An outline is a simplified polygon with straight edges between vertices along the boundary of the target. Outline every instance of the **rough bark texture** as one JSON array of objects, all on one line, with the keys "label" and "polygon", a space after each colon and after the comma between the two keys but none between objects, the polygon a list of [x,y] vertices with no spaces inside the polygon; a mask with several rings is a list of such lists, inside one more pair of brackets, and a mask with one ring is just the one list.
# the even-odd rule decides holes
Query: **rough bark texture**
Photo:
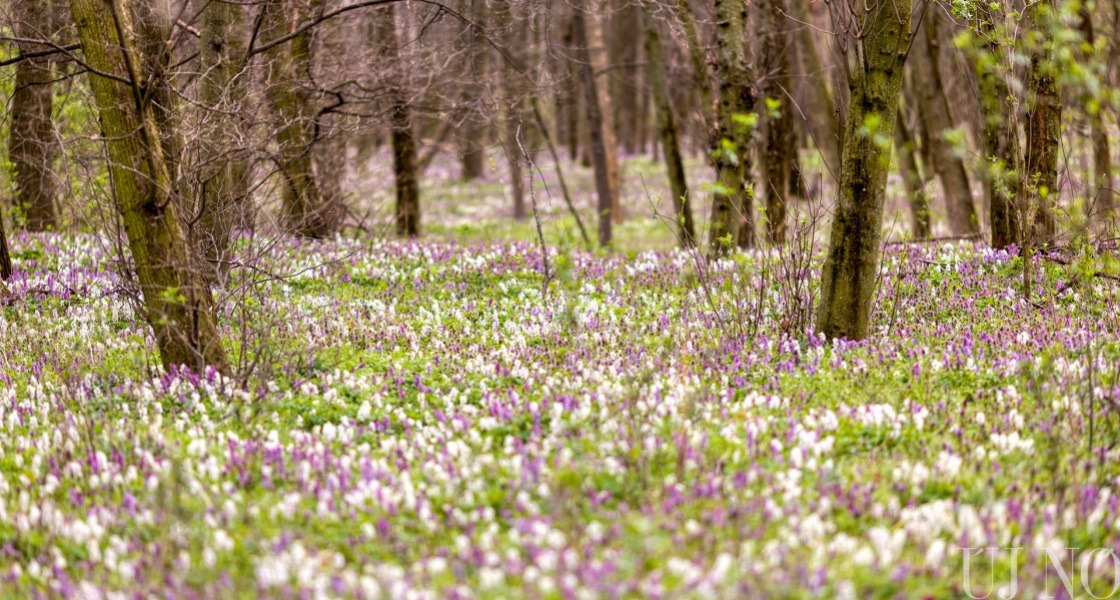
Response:
[{"label": "rough bark texture", "polygon": [[207,174],[201,183],[197,210],[199,219],[192,231],[192,244],[203,262],[203,273],[217,280],[224,280],[230,269],[230,250],[233,227],[249,223],[248,196],[251,169],[246,159],[238,153],[239,136],[244,133],[242,113],[247,95],[248,75],[242,71],[240,61],[245,52],[244,26],[245,18],[244,7],[236,3],[212,2],[205,8],[200,44],[202,102],[205,106],[217,109],[217,113],[208,115],[206,141],[210,152],[216,159],[202,169]]},{"label": "rough bark texture", "polygon": [[923,26],[916,42],[911,62],[914,69],[918,105],[922,120],[923,144],[927,146],[931,157],[931,164],[939,179],[945,199],[949,225],[953,235],[967,235],[979,232],[979,224],[963,159],[955,153],[944,133],[956,125],[939,67],[940,63],[939,41],[937,27],[941,11],[937,8],[929,8],[926,13]]},{"label": "rough bark texture", "polygon": [[128,240],[145,306],[147,320],[153,328],[164,367],[186,365],[198,370],[208,365],[226,373],[228,365],[215,322],[213,303],[209,290],[193,270],[190,250],[181,226],[151,104],[145,100],[138,82],[145,80],[135,43],[131,18],[122,0],[71,0],[71,9],[82,46],[84,61],[99,73],[106,73],[131,83],[90,72],[90,83],[107,149],[113,194]]},{"label": "rough bark texture", "polygon": [[929,199],[925,189],[925,179],[916,159],[916,143],[907,125],[904,113],[900,108],[897,115],[894,135],[895,153],[900,174],[906,188],[911,225],[911,234],[914,239],[925,239],[932,236],[929,209]]},{"label": "rough bark texture", "polygon": [[755,95],[752,78],[746,58],[744,39],[744,22],[746,15],[746,3],[742,0],[716,0],[717,46],[716,66],[719,83],[719,98],[716,133],[713,150],[716,179],[710,223],[709,254],[713,256],[723,255],[733,243],[743,247],[754,246],[753,191],[750,185],[751,164],[749,154],[749,135],[743,121],[754,110]]},{"label": "rough bark texture", "polygon": [[782,245],[786,240],[787,198],[793,188],[794,166],[796,162],[796,134],[792,102],[788,94],[792,87],[792,79],[790,73],[790,55],[794,46],[786,17],[788,13],[785,0],[765,0],[761,8],[761,21],[763,34],[762,55],[766,75],[762,91],[767,103],[767,113],[765,117],[765,155],[761,165],[767,236],[770,245]]},{"label": "rough bark texture", "polygon": [[611,173],[606,138],[606,128],[600,103],[600,95],[593,70],[588,42],[583,0],[577,0],[573,17],[573,37],[577,60],[580,64],[581,81],[584,92],[587,124],[589,130],[591,157],[594,164],[596,189],[598,197],[598,240],[601,247],[610,246],[612,239],[612,214],[615,203],[614,196],[617,190],[611,184]]},{"label": "rough bark texture", "polygon": [[[816,325],[818,332],[829,338],[864,339],[870,332],[870,312],[879,259],[884,200],[889,164],[889,142],[893,132],[903,77],[903,69],[910,30],[911,8],[909,0],[868,0],[869,8],[862,48],[863,63],[852,70],[838,203],[834,214],[829,247],[822,270],[821,296]],[[877,122],[873,131],[867,129]]]},{"label": "rough bark texture", "polygon": [[[15,172],[15,204],[26,228],[35,231],[54,229],[57,225],[55,202],[56,189],[52,167],[53,163],[58,154],[58,146],[52,123],[52,111],[53,77],[50,57],[40,57],[22,61],[17,64],[14,91],[11,99],[9,153]],[[50,36],[52,3],[46,0],[14,0],[11,4],[14,33],[17,38],[32,40]],[[20,41],[17,46],[21,54],[44,50],[46,45]]]},{"label": "rough bark texture", "polygon": [[1058,176],[1058,157],[1061,140],[1061,125],[1062,105],[1053,71],[1054,65],[1048,60],[1048,51],[1052,43],[1049,22],[1054,7],[1053,0],[1043,2],[1032,9],[1037,13],[1033,19],[1035,29],[1040,37],[1040,44],[1032,49],[1027,78],[1027,101],[1025,154],[1023,163],[1025,176],[1021,180],[1019,201],[1021,206],[1028,206],[1033,199],[1034,217],[1029,244],[1035,247],[1053,242],[1056,234],[1055,205],[1059,197]]},{"label": "rough bark texture", "polygon": [[180,161],[183,151],[182,129],[179,108],[179,98],[172,88],[171,74],[169,70],[172,63],[174,46],[170,45],[173,16],[178,14],[171,0],[132,0],[126,4],[132,12],[137,40],[137,47],[143,63],[143,68],[149,80],[146,84],[154,117],[157,125],[167,167],[172,183],[177,189],[177,197],[183,197],[181,183],[183,179],[180,169]]},{"label": "rough bark texture", "polygon": [[986,167],[984,175],[989,203],[989,217],[992,247],[1006,248],[1021,241],[1020,208],[1016,204],[1020,155],[1012,103],[1008,101],[1010,92],[998,65],[1001,60],[1002,47],[995,34],[997,24],[1002,24],[1005,15],[984,3],[979,3],[977,16],[973,24],[975,30],[980,33],[984,46],[975,58],[979,87]]},{"label": "rough bark texture", "polygon": [[695,247],[695,227],[680,144],[676,118],[673,111],[669,94],[668,75],[659,31],[660,25],[652,13],[652,8],[646,3],[643,16],[645,21],[645,46],[648,74],[653,100],[658,135],[662,148],[673,200],[674,211],[680,242],[684,248]]},{"label": "rough bark texture", "polygon": [[[283,207],[285,224],[292,233],[305,237],[320,238],[330,234],[335,226],[336,216],[332,206],[325,202],[314,176],[311,151],[316,139],[316,110],[309,87],[310,79],[311,41],[309,32],[303,32],[287,43],[276,46],[265,53],[266,67],[267,95],[271,109],[277,121],[275,137],[278,148],[277,164],[283,185]],[[291,33],[298,23],[302,22],[306,12],[288,0],[271,0],[265,7],[264,29],[274,39]]]},{"label": "rough bark texture", "polygon": [[816,43],[816,33],[812,25],[812,17],[809,11],[809,2],[802,0],[795,0],[790,4],[797,23],[796,49],[799,63],[803,72],[802,85],[806,88],[807,106],[803,107],[809,128],[813,135],[815,146],[820,153],[825,164],[827,173],[834,177],[839,177],[841,166],[841,141],[839,121],[835,107],[834,95],[829,86],[829,78],[822,63]]}]

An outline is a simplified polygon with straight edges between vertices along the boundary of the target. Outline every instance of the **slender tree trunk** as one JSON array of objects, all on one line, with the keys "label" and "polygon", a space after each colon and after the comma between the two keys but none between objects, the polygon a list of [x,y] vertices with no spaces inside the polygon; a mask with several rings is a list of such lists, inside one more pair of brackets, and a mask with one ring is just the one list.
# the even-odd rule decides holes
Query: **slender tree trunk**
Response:
[{"label": "slender tree trunk", "polygon": [[228,364],[217,329],[210,290],[192,268],[191,252],[181,225],[151,103],[144,95],[141,83],[149,79],[138,70],[142,67],[130,15],[122,0],[71,0],[71,9],[83,50],[84,62],[90,66],[90,83],[107,149],[113,194],[126,232],[146,310],[164,366],[187,365],[197,370],[209,366],[228,373]]},{"label": "slender tree trunk", "polygon": [[[525,199],[525,185],[522,165],[524,160],[518,140],[518,136],[525,137],[522,80],[514,66],[502,63],[499,66],[501,77],[503,101],[501,109],[501,115],[504,129],[502,139],[509,170],[514,220],[524,221],[528,215]],[[523,36],[518,36],[518,31],[514,24],[513,9],[509,0],[495,0],[493,14],[507,53],[513,53],[519,46],[519,42],[525,41]]]},{"label": "slender tree trunk", "polygon": [[[16,67],[15,86],[11,100],[9,153],[15,172],[15,205],[27,228],[33,231],[49,230],[57,227],[55,203],[56,188],[52,167],[59,152],[52,121],[53,76],[50,56],[22,60]],[[34,40],[50,34],[52,3],[48,0],[12,0],[11,5],[14,34],[22,40]],[[19,41],[16,45],[22,55],[49,47],[29,41]]]},{"label": "slender tree trunk", "polygon": [[786,243],[787,197],[793,188],[794,166],[797,160],[796,151],[796,137],[792,101],[789,95],[792,85],[790,73],[790,54],[795,46],[789,31],[786,0],[766,0],[761,7],[761,19],[763,37],[762,52],[766,75],[763,86],[767,112],[765,119],[765,159],[762,165],[762,176],[766,213],[766,228],[768,240],[771,245],[780,245]]},{"label": "slender tree trunk", "polygon": [[[236,224],[243,224],[249,220],[248,193],[250,178],[250,166],[236,146],[239,136],[245,128],[243,113],[247,96],[248,75],[242,71],[241,59],[247,49],[244,34],[245,8],[237,3],[213,2],[205,8],[200,44],[202,103],[217,111],[204,116],[211,162],[203,168],[210,174],[203,180],[199,191],[198,222],[192,231],[193,246],[204,262],[203,273],[224,282],[230,268],[232,232]],[[230,118],[229,113],[239,115]]]},{"label": "slender tree trunk", "polygon": [[621,205],[619,159],[618,124],[615,117],[614,100],[610,91],[609,80],[602,82],[597,81],[599,74],[607,73],[611,59],[609,55],[604,30],[607,23],[607,17],[604,13],[610,9],[606,0],[591,0],[591,13],[594,17],[589,22],[584,18],[584,28],[587,38],[587,49],[589,53],[591,74],[597,79],[596,87],[602,122],[602,133],[604,149],[606,154],[607,176],[611,191],[611,209],[610,216],[614,224],[623,222],[625,214]]},{"label": "slender tree trunk", "polygon": [[1003,48],[996,35],[1005,19],[1004,14],[985,3],[978,3],[973,27],[980,35],[984,44],[973,57],[979,83],[980,106],[983,124],[986,193],[989,201],[989,220],[993,247],[1003,249],[1020,242],[1021,226],[1021,207],[1017,206],[1018,176],[1021,158],[1015,116],[1007,83],[998,65],[1003,62]]},{"label": "slender tree trunk", "polygon": [[143,62],[143,67],[150,79],[148,86],[152,110],[159,132],[160,140],[172,185],[176,187],[176,197],[184,197],[181,183],[183,179],[179,163],[183,153],[183,145],[179,99],[172,87],[170,68],[173,60],[173,46],[168,43],[171,37],[172,21],[176,13],[171,0],[133,0],[127,4],[132,12],[137,39],[137,47]]},{"label": "slender tree trunk", "polygon": [[1053,71],[1055,67],[1048,57],[1053,43],[1049,20],[1054,16],[1054,0],[1044,0],[1032,8],[1034,15],[1032,25],[1041,36],[1040,46],[1032,49],[1027,78],[1026,142],[1024,161],[1025,177],[1020,181],[1020,206],[1029,206],[1030,199],[1034,200],[1034,219],[1030,244],[1035,247],[1053,242],[1056,234],[1055,207],[1059,197],[1058,174],[1058,156],[1061,140],[1061,101]]},{"label": "slender tree trunk", "polygon": [[[277,120],[275,136],[278,148],[277,163],[283,186],[283,206],[285,222],[290,231],[303,237],[322,238],[334,231],[336,218],[333,207],[325,202],[314,176],[312,160],[312,148],[316,141],[316,109],[310,88],[310,31],[305,31],[287,43],[275,47],[265,52],[267,95],[271,109]],[[306,11],[285,0],[270,0],[265,7],[264,30],[274,39],[291,32],[306,17]]]},{"label": "slender tree trunk", "polygon": [[669,96],[668,77],[659,31],[659,24],[654,16],[650,4],[644,4],[643,13],[645,24],[645,50],[648,73],[647,79],[650,83],[657,123],[658,136],[664,149],[664,160],[668,174],[679,237],[683,247],[688,248],[695,246],[695,227],[678,133],[677,124]]},{"label": "slender tree trunk", "polygon": [[699,115],[707,136],[713,136],[715,125],[709,115],[715,113],[718,109],[713,96],[711,78],[704,50],[700,45],[699,35],[694,14],[689,0],[677,0],[677,6],[679,15],[685,35],[701,105]]},{"label": "slender tree trunk", "polygon": [[[1096,222],[1110,225],[1115,217],[1116,203],[1115,194],[1113,190],[1113,171],[1108,133],[1104,123],[1102,109],[1099,105],[1086,102],[1086,114],[1090,128],[1090,139],[1092,148],[1094,185],[1090,195],[1093,212],[1089,217]],[[1093,5],[1084,2],[1079,9],[1079,27],[1085,42],[1091,50],[1082,57],[1090,69],[1101,59],[1096,52],[1096,37],[1093,22]],[[1107,65],[1101,74],[1107,79]]]},{"label": "slender tree trunk", "polygon": [[609,247],[612,241],[612,214],[615,203],[614,196],[616,190],[611,183],[611,173],[607,145],[607,134],[591,59],[584,13],[584,4],[582,0],[576,0],[574,5],[573,28],[576,58],[579,63],[586,106],[586,118],[590,132],[590,148],[595,170],[595,181],[598,198],[598,237],[600,246]]},{"label": "slender tree trunk", "polygon": [[467,117],[462,128],[459,141],[461,150],[462,178],[468,181],[483,177],[486,163],[487,131],[484,116],[484,100],[489,48],[480,29],[484,25],[487,12],[485,0],[470,0],[470,14],[478,27],[471,27],[467,35],[469,40],[468,51],[470,58],[470,71],[467,75],[468,80],[464,88],[464,101]]},{"label": "slender tree trunk", "polygon": [[919,32],[912,63],[914,70],[919,111],[922,116],[924,136],[923,143],[929,150],[932,165],[941,183],[946,205],[950,228],[954,236],[979,233],[979,227],[967,174],[962,158],[955,153],[944,133],[956,126],[940,71],[939,45],[937,28],[939,9],[927,7],[923,25],[924,32]]},{"label": "slender tree trunk", "polygon": [[[905,56],[909,41],[911,14],[910,0],[867,0],[865,31],[857,52],[865,60],[852,71],[838,202],[833,221],[829,247],[822,270],[821,296],[816,327],[818,332],[829,338],[864,339],[870,333],[870,311],[877,278],[884,202],[889,164],[889,147],[878,139],[882,135],[892,136],[902,86]],[[867,132],[867,123],[879,123],[875,131]]]},{"label": "slender tree trunk", "polygon": [[753,111],[755,99],[752,77],[746,58],[744,39],[744,22],[746,14],[746,3],[742,0],[716,0],[717,33],[717,70],[719,82],[719,99],[717,121],[717,134],[713,144],[713,152],[716,174],[710,224],[709,255],[720,256],[734,244],[750,248],[754,243],[753,190],[750,184],[751,165],[750,161],[748,115]]},{"label": "slender tree trunk", "polygon": [[904,113],[900,107],[896,116],[894,139],[896,157],[901,177],[907,190],[908,204],[911,220],[911,234],[914,239],[929,239],[932,233],[929,210],[929,199],[925,189],[925,181],[916,159],[916,143],[907,125]]},{"label": "slender tree trunk", "polygon": [[6,280],[10,279],[13,273],[13,267],[12,263],[2,215],[0,215],[0,281]]},{"label": "slender tree trunk", "polygon": [[[414,126],[411,108],[403,81],[393,81],[390,93],[392,105],[390,116],[391,139],[396,190],[395,222],[397,236],[408,238],[419,237],[421,228],[421,212],[417,162],[417,146],[414,136]],[[396,6],[389,4],[382,8],[377,22],[382,55],[394,62],[400,62],[400,45],[397,32]],[[407,75],[396,75],[399,80]]]},{"label": "slender tree trunk", "polygon": [[808,121],[808,126],[813,135],[814,145],[821,155],[827,171],[834,178],[839,177],[841,166],[841,138],[834,94],[830,89],[828,76],[821,60],[817,45],[815,30],[811,25],[812,17],[809,11],[809,2],[802,0],[794,0],[791,4],[795,18],[799,21],[797,25],[796,49],[799,62],[803,71],[802,84],[806,89],[807,105],[802,108]]}]

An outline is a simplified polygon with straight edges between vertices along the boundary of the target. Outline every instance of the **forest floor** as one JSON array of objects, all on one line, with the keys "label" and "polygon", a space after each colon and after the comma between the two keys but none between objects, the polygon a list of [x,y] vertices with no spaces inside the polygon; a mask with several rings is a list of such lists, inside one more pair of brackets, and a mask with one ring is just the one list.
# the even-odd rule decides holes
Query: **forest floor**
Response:
[{"label": "forest floor", "polygon": [[[539,253],[534,243],[389,242],[368,238],[268,245],[218,298],[223,331],[240,377],[163,372],[104,241],[91,236],[17,235],[12,239],[17,269],[0,316],[0,597],[109,598],[111,592],[184,598],[322,597],[635,598],[946,598],[987,591],[988,556],[996,556],[998,582],[1016,565],[1019,590],[1056,589],[1044,552],[1116,546],[1120,539],[1117,385],[1119,350],[1114,282],[1048,260],[1033,262],[1031,299],[1022,295],[1022,261],[963,243],[888,248],[868,342],[829,345],[806,331],[816,267],[789,269],[790,254],[746,253],[698,272],[694,256],[678,251],[599,254],[552,250],[549,261],[555,275],[545,295]],[[1075,586],[1088,575],[1099,597],[1111,588],[1109,556],[1084,553],[1063,563]],[[964,588],[965,547],[1020,547],[973,559],[974,587]]]}]

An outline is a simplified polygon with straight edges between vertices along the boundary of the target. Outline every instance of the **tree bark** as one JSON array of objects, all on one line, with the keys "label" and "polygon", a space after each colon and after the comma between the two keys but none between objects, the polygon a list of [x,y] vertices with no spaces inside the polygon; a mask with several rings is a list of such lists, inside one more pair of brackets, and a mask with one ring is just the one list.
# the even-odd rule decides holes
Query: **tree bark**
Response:
[{"label": "tree bark", "polygon": [[[52,121],[53,76],[50,56],[25,59],[17,64],[14,91],[11,100],[9,154],[15,173],[15,204],[17,212],[28,229],[34,231],[48,230],[57,227],[55,202],[56,188],[52,166],[59,152]],[[11,6],[14,34],[22,40],[50,39],[52,3],[48,0],[13,0]],[[16,43],[21,55],[48,48],[48,45],[28,41],[21,41]]]},{"label": "tree bark", "polygon": [[13,273],[13,267],[12,263],[2,215],[0,213],[0,281],[10,279]]},{"label": "tree bark", "polygon": [[618,124],[615,117],[614,100],[610,91],[609,79],[605,85],[598,81],[599,75],[607,73],[612,58],[609,54],[604,33],[608,20],[605,12],[610,8],[606,0],[592,0],[590,14],[594,15],[590,22],[584,19],[584,26],[590,62],[589,68],[596,81],[599,109],[602,121],[602,133],[604,150],[606,155],[607,177],[611,190],[611,209],[610,216],[614,224],[622,223],[625,215],[621,205],[619,159]]},{"label": "tree bark", "polygon": [[973,27],[981,36],[983,45],[975,54],[973,59],[979,83],[980,107],[982,116],[985,166],[984,175],[989,203],[989,220],[991,232],[991,246],[1003,249],[1020,242],[1021,226],[1021,207],[1017,206],[1018,174],[1021,160],[1015,115],[1010,100],[1010,91],[1001,69],[1003,47],[995,32],[1001,28],[1006,16],[1000,10],[996,10],[986,3],[978,3]]},{"label": "tree bark", "polygon": [[[390,97],[391,101],[390,117],[391,139],[396,192],[395,222],[397,236],[407,238],[419,237],[421,230],[421,213],[416,144],[411,106],[409,102],[403,74],[393,76],[398,80],[391,83]],[[396,6],[389,3],[383,8],[378,20],[379,36],[382,55],[395,62],[400,61],[400,45],[397,33]]]},{"label": "tree bark", "polygon": [[[1100,104],[1085,101],[1086,113],[1090,128],[1090,136],[1093,158],[1093,189],[1090,195],[1091,203],[1091,213],[1089,217],[1095,222],[1107,225],[1111,224],[1115,216],[1116,202],[1113,184],[1113,172],[1109,139]],[[1096,37],[1093,22],[1092,6],[1084,2],[1079,9],[1079,27],[1085,42],[1090,50],[1082,55],[1089,69],[1100,62],[1096,51]],[[1101,74],[1107,78],[1107,66]]]},{"label": "tree bark", "polygon": [[792,87],[790,69],[790,53],[794,47],[786,16],[788,12],[785,0],[765,0],[761,8],[761,19],[763,37],[762,54],[766,76],[763,85],[763,93],[767,107],[765,118],[765,159],[761,166],[765,207],[767,239],[772,246],[786,243],[787,197],[793,188],[794,166],[797,160],[796,149],[796,133],[794,121],[792,100],[789,96],[789,91]]},{"label": "tree bark", "polygon": [[611,184],[611,170],[607,145],[607,133],[600,102],[600,96],[592,64],[585,20],[583,0],[576,0],[574,4],[573,25],[573,34],[576,56],[579,65],[586,106],[586,118],[590,135],[590,150],[595,172],[595,182],[598,198],[598,240],[601,247],[609,247],[612,241],[612,213],[616,202],[614,198],[617,188]]},{"label": "tree bark", "polygon": [[808,126],[813,135],[815,146],[820,153],[828,173],[834,178],[839,176],[841,168],[841,140],[839,120],[837,114],[835,97],[829,85],[829,79],[823,66],[818,49],[815,30],[811,25],[812,17],[809,11],[809,2],[796,0],[792,2],[794,16],[800,22],[797,26],[797,43],[793,45],[796,49],[799,62],[803,71],[802,84],[806,89],[808,105],[803,107],[808,121]]},{"label": "tree bark", "polygon": [[[313,238],[322,238],[333,232],[336,222],[335,208],[325,202],[314,176],[312,160],[312,147],[316,142],[317,118],[313,95],[310,89],[311,32],[305,31],[289,41],[266,51],[266,77],[268,102],[277,120],[275,137],[278,148],[276,161],[283,185],[283,215],[287,228],[296,235]],[[274,39],[290,33],[302,21],[306,11],[287,0],[269,0],[265,10],[263,29]]]},{"label": "tree bark", "polygon": [[918,105],[922,120],[923,144],[927,146],[931,157],[931,163],[941,183],[946,205],[949,223],[953,235],[968,235],[978,233],[979,227],[967,174],[962,158],[955,153],[953,147],[945,137],[945,133],[956,125],[940,71],[940,60],[938,28],[940,9],[927,7],[922,29],[915,44],[914,58],[911,63],[914,69]]},{"label": "tree bark", "polygon": [[816,327],[818,332],[828,338],[864,339],[869,335],[871,302],[876,285],[890,146],[902,86],[905,55],[909,43],[911,8],[909,0],[867,0],[866,25],[858,54],[865,60],[852,70],[838,203],[833,220],[829,247],[822,270],[821,296]]},{"label": "tree bark", "polygon": [[645,50],[648,73],[647,78],[650,83],[657,125],[658,136],[662,147],[671,190],[678,235],[682,247],[690,248],[695,246],[695,227],[680,144],[676,118],[673,111],[669,94],[668,75],[659,30],[659,24],[653,14],[651,5],[643,4],[643,15],[645,22]]},{"label": "tree bark", "polygon": [[1024,163],[1025,176],[1021,180],[1019,201],[1021,206],[1029,206],[1032,199],[1035,219],[1031,227],[1030,244],[1035,247],[1053,242],[1056,234],[1055,206],[1059,196],[1058,177],[1058,156],[1061,139],[1061,101],[1053,72],[1054,66],[1048,58],[1053,43],[1049,20],[1054,15],[1054,0],[1044,0],[1031,9],[1035,13],[1032,25],[1039,34],[1041,44],[1032,49],[1027,78],[1027,90],[1026,137]]},{"label": "tree bark", "polygon": [[[502,139],[509,169],[510,185],[514,220],[522,221],[528,218],[528,212],[525,200],[525,179],[522,166],[523,157],[518,139],[519,134],[524,138],[524,91],[521,78],[514,66],[502,63],[500,67],[503,101],[501,109],[501,117],[504,129]],[[512,53],[518,45],[519,39],[513,17],[513,8],[509,0],[495,0],[493,13],[507,53]]]},{"label": "tree bark", "polygon": [[70,0],[71,10],[78,32],[85,62],[91,67],[90,82],[107,150],[113,194],[128,240],[144,302],[147,321],[152,325],[163,366],[186,365],[198,371],[208,366],[228,373],[228,362],[218,334],[210,290],[192,268],[191,253],[180,222],[150,100],[143,93],[142,82],[147,81],[138,52],[131,17],[122,0]]},{"label": "tree bark", "polygon": [[719,82],[719,98],[716,135],[713,141],[713,155],[716,174],[710,223],[709,255],[720,256],[735,244],[741,247],[751,247],[754,243],[753,190],[750,184],[751,164],[749,153],[749,131],[755,100],[752,77],[746,58],[744,39],[744,22],[746,15],[746,3],[742,0],[716,0],[717,50],[716,65]]},{"label": "tree bark", "polygon": [[900,173],[907,191],[908,206],[911,219],[911,234],[914,239],[929,239],[932,233],[929,210],[929,199],[925,189],[925,179],[916,159],[916,143],[906,123],[905,115],[900,107],[897,114],[894,137],[895,153]]},{"label": "tree bark", "polygon": [[215,111],[205,115],[209,158],[212,162],[202,169],[206,172],[199,191],[198,222],[192,231],[193,245],[204,264],[203,272],[214,281],[224,281],[230,269],[230,248],[234,226],[250,222],[248,202],[250,175],[249,163],[236,146],[245,126],[243,114],[246,108],[248,77],[241,62],[246,50],[244,35],[245,8],[237,3],[211,2],[205,9],[200,45],[202,103]]},{"label": "tree bark", "polygon": [[470,57],[468,79],[464,87],[463,99],[466,116],[459,139],[462,165],[462,179],[468,181],[480,178],[484,175],[486,160],[486,145],[487,130],[484,115],[484,100],[488,58],[488,47],[480,29],[484,23],[487,10],[484,0],[470,0],[470,14],[476,25],[470,27],[467,36],[469,41],[467,51]]}]

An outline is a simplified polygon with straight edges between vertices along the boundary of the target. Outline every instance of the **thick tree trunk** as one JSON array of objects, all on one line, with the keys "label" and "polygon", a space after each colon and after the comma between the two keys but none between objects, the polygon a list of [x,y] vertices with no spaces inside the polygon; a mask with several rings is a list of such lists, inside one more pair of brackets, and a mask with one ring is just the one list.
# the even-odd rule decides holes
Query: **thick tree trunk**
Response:
[{"label": "thick tree trunk", "polygon": [[1053,71],[1055,66],[1049,59],[1052,43],[1050,24],[1054,8],[1053,0],[1044,0],[1031,9],[1035,13],[1033,26],[1040,35],[1040,45],[1032,49],[1027,78],[1027,104],[1024,167],[1025,176],[1021,180],[1019,201],[1021,206],[1029,206],[1032,199],[1035,218],[1031,228],[1030,245],[1035,247],[1053,242],[1056,234],[1055,208],[1059,197],[1058,174],[1058,157],[1061,140],[1061,125],[1062,105]]},{"label": "thick tree trunk", "polygon": [[1007,101],[1010,93],[1007,83],[998,67],[1003,61],[1003,48],[996,35],[997,24],[1002,24],[1005,17],[1001,11],[995,10],[985,3],[977,3],[977,15],[972,25],[984,40],[984,45],[973,58],[979,83],[980,106],[983,123],[986,192],[989,200],[989,217],[992,247],[1003,249],[1020,242],[1021,228],[1021,207],[1017,205],[1018,174],[1021,161],[1017,128],[1011,103]]},{"label": "thick tree trunk", "polygon": [[243,6],[234,3],[212,2],[205,8],[200,44],[202,103],[218,111],[206,115],[207,144],[211,162],[202,168],[209,176],[204,176],[199,193],[198,222],[192,230],[193,246],[203,262],[203,273],[217,281],[224,281],[230,269],[232,232],[235,226],[249,223],[248,194],[250,179],[250,165],[236,146],[239,135],[244,129],[243,113],[247,96],[248,75],[241,70],[246,44],[243,33],[245,15]]},{"label": "thick tree trunk", "polygon": [[[55,203],[56,188],[52,166],[58,154],[58,146],[52,123],[53,76],[50,57],[40,57],[21,61],[17,64],[14,91],[11,100],[9,153],[15,172],[15,205],[27,228],[33,231],[52,229],[57,226]],[[22,40],[36,40],[51,31],[51,2],[47,0],[13,0],[11,6],[14,34]],[[17,42],[20,53],[25,54],[44,49],[49,46],[28,41]]]},{"label": "thick tree trunk", "polygon": [[753,196],[749,150],[749,115],[753,111],[755,98],[752,77],[745,54],[744,27],[746,4],[743,0],[716,0],[717,36],[717,74],[719,81],[719,99],[717,119],[717,131],[713,145],[713,152],[716,174],[710,223],[709,254],[713,256],[722,255],[734,245],[750,248],[754,243]]},{"label": "thick tree trunk", "polygon": [[966,235],[978,233],[980,228],[963,159],[955,153],[944,133],[956,125],[945,89],[940,70],[940,55],[937,29],[939,9],[929,8],[926,13],[923,25],[924,33],[919,31],[912,62],[914,71],[919,111],[922,117],[923,144],[927,146],[931,157],[931,163],[941,183],[946,205],[949,223],[953,235]]},{"label": "thick tree trunk", "polygon": [[658,136],[663,148],[664,158],[670,184],[676,222],[679,229],[678,235],[682,246],[688,249],[695,246],[695,226],[679,139],[677,124],[669,96],[668,77],[659,31],[659,24],[652,13],[651,6],[645,3],[643,13],[645,24],[645,49],[648,73],[647,79],[650,83],[656,117]]},{"label": "thick tree trunk", "polygon": [[929,199],[925,189],[925,179],[916,159],[916,143],[907,125],[905,116],[900,107],[896,119],[894,138],[895,152],[900,173],[907,191],[908,206],[911,219],[911,234],[914,239],[927,239],[932,235],[929,210]]},{"label": "thick tree trunk", "polygon": [[[905,56],[910,31],[911,9],[910,0],[867,0],[868,8],[865,33],[858,55],[864,57],[864,62],[852,70],[838,203],[834,214],[829,247],[822,270],[821,296],[816,327],[818,332],[829,338],[864,339],[870,333],[870,310],[877,277],[884,203],[889,163],[889,147],[877,139],[883,136],[892,136],[902,84]],[[866,131],[867,123],[878,122],[876,131]]]},{"label": "thick tree trunk", "polygon": [[595,171],[595,181],[598,198],[598,238],[600,246],[609,247],[612,241],[612,215],[615,204],[616,187],[611,184],[611,170],[607,145],[607,133],[600,102],[600,96],[593,69],[584,12],[584,1],[576,0],[574,7],[573,22],[573,35],[577,60],[579,65],[586,106],[586,118],[589,131],[591,156]]},{"label": "thick tree trunk", "polygon": [[802,84],[806,89],[807,106],[802,107],[808,121],[808,126],[813,135],[815,146],[820,153],[826,168],[826,174],[838,179],[841,168],[841,136],[834,95],[829,86],[829,78],[823,66],[817,46],[816,31],[811,25],[812,17],[809,11],[809,2],[796,0],[792,4],[793,14],[798,21],[797,28],[797,43],[793,45],[796,49],[800,66],[803,71]]},{"label": "thick tree trunk", "polygon": [[217,329],[211,292],[192,268],[191,252],[180,221],[152,107],[140,84],[148,78],[139,71],[141,64],[130,16],[122,0],[71,0],[71,9],[83,50],[84,62],[90,66],[90,83],[107,149],[113,194],[126,232],[146,310],[164,366],[187,365],[197,370],[209,366],[228,373],[228,365]]},{"label": "thick tree trunk", "polygon": [[796,151],[796,132],[794,122],[792,99],[788,95],[792,86],[790,72],[790,54],[795,46],[789,31],[788,13],[785,0],[766,0],[761,9],[761,18],[763,37],[762,54],[766,76],[764,80],[763,92],[767,106],[765,118],[765,158],[762,165],[762,175],[767,237],[770,245],[782,245],[786,240],[787,198],[793,188],[794,166],[797,160]]},{"label": "thick tree trunk", "polygon": [[[265,52],[267,93],[269,104],[277,121],[275,137],[278,148],[277,163],[283,186],[283,215],[287,228],[296,235],[315,238],[325,237],[333,231],[337,221],[334,208],[325,202],[314,176],[312,160],[312,148],[316,141],[316,109],[310,89],[310,31],[305,31],[288,42]],[[293,32],[298,23],[302,22],[306,12],[287,0],[270,0],[265,7],[264,30],[274,39]]]}]

